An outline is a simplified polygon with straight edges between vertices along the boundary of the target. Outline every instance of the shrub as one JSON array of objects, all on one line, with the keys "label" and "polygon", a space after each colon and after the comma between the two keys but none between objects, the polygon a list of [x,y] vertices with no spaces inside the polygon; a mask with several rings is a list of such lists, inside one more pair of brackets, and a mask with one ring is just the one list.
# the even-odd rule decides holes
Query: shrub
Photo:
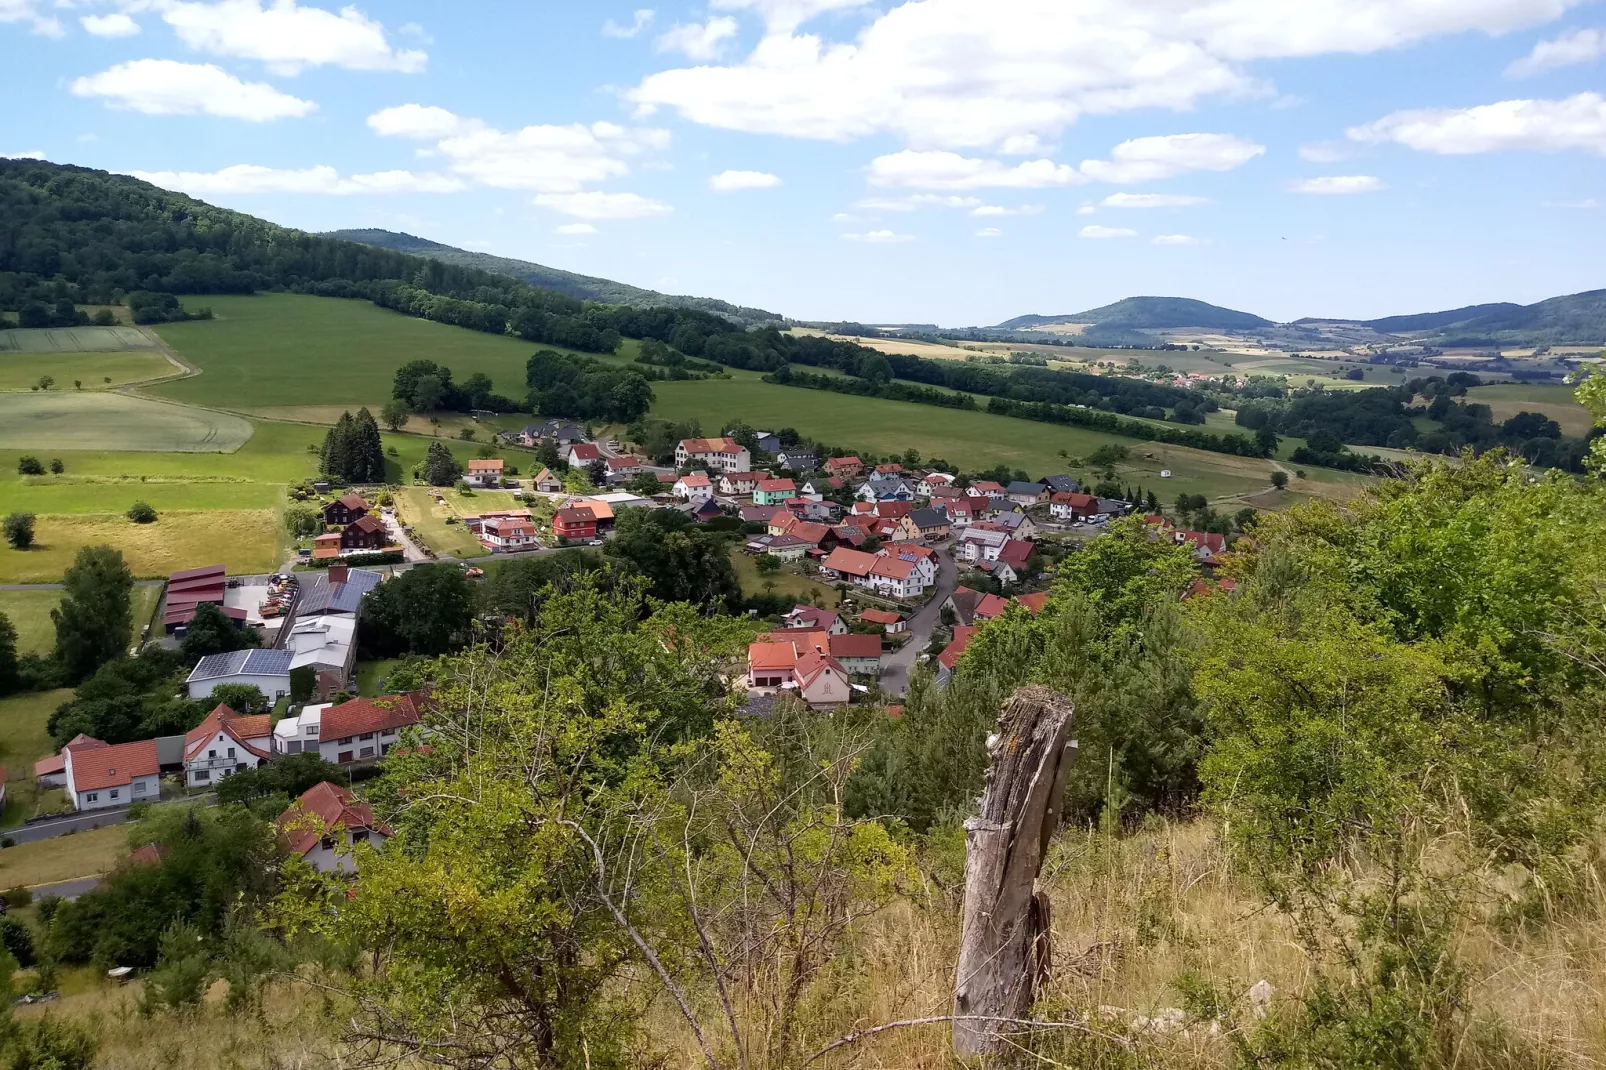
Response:
[{"label": "shrub", "polygon": [[54,458],[49,463],[49,471],[53,474],[62,474],[65,470],[64,462],[59,458]]},{"label": "shrub", "polygon": [[24,922],[14,916],[0,916],[0,942],[20,966],[27,967],[34,965],[36,959],[32,932]]},{"label": "shrub", "polygon": [[41,475],[45,473],[45,468],[38,458],[30,455],[24,455],[18,459],[18,472],[22,475]]},{"label": "shrub", "polygon": [[21,1023],[16,1030],[9,1070],[91,1070],[99,1044],[98,1036],[91,1026],[77,1021],[47,1015],[34,1021]]},{"label": "shrub", "polygon": [[150,505],[143,501],[138,501],[131,506],[127,514],[128,518],[136,524],[146,524],[155,522],[158,517],[156,510]]},{"label": "shrub", "polygon": [[18,909],[29,906],[33,900],[33,895],[30,889],[25,886],[18,886],[4,892],[1,897],[10,909]]},{"label": "shrub", "polygon": [[3,523],[4,533],[7,541],[15,550],[28,550],[34,544],[35,518],[33,513],[18,513],[7,515]]}]

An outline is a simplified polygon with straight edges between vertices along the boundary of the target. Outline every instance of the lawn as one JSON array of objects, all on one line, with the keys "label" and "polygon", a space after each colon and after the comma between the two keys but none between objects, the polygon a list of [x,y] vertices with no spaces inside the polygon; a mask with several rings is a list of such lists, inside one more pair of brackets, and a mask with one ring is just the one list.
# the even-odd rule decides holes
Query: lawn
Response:
[{"label": "lawn", "polygon": [[32,780],[32,767],[35,762],[56,752],[55,744],[45,728],[50,714],[73,694],[70,688],[52,691],[26,694],[0,699],[0,763],[6,770],[6,781],[14,790],[18,783]]},{"label": "lawn", "polygon": [[[736,547],[731,550],[731,559],[745,595],[750,596],[772,593],[796,597],[799,602],[817,603],[827,608],[836,608],[840,599],[838,591],[833,587],[817,579],[801,575],[796,564],[786,565],[782,571],[766,577],[757,571],[757,558]],[[765,586],[773,582],[773,589]]]},{"label": "lawn", "polygon": [[55,379],[54,392],[72,392],[74,381],[81,381],[85,389],[97,390],[150,380],[178,373],[178,369],[157,350],[104,353],[15,353],[0,349],[0,391],[31,391],[43,375]]},{"label": "lawn", "polygon": [[410,360],[429,359],[449,367],[458,382],[479,371],[490,376],[498,392],[517,399],[525,396],[525,363],[535,350],[552,347],[409,317],[362,301],[280,294],[250,296],[214,296],[186,302],[211,305],[216,319],[163,325],[156,330],[171,347],[202,370],[202,375],[161,385],[153,391],[176,400],[281,416],[280,407],[368,405],[376,412],[389,396],[395,369]]},{"label": "lawn", "polygon": [[[440,555],[458,557],[484,557],[488,552],[460,521],[463,516],[523,507],[509,491],[478,491],[466,497],[453,488],[403,487],[396,494],[397,513],[403,524],[413,527],[415,536]],[[445,499],[445,505],[436,504],[435,493],[441,494]],[[459,522],[448,524],[447,518],[457,518]]]},{"label": "lawn", "polygon": [[[60,602],[63,593],[57,589],[33,589],[29,590],[0,590],[0,613],[6,616],[18,631],[18,654],[48,654],[54,649],[55,635],[50,613]],[[149,622],[160,597],[160,585],[141,585],[134,588],[131,616],[136,639],[144,625]]]},{"label": "lawn", "polygon": [[156,524],[136,525],[120,515],[40,516],[37,521],[35,547],[27,552],[0,547],[0,583],[30,583],[57,582],[71,564],[79,548],[106,543],[120,550],[137,578],[161,578],[177,570],[212,564],[224,564],[232,575],[271,572],[283,563],[281,552],[284,541],[278,513],[272,509],[199,512],[173,512],[162,515]]},{"label": "lawn", "polygon": [[402,664],[402,659],[385,659],[387,660],[357,662],[356,671],[359,695],[363,697],[377,697],[388,693],[382,685],[396,665]]},{"label": "lawn", "polygon": [[1467,402],[1489,404],[1494,421],[1502,422],[1523,411],[1535,412],[1557,421],[1565,435],[1579,437],[1587,436],[1592,426],[1590,414],[1576,401],[1571,387],[1556,385],[1511,383],[1471,388],[1468,392]]},{"label": "lawn", "polygon": [[156,343],[143,331],[133,326],[106,327],[87,326],[71,328],[18,329],[0,330],[0,353],[38,353],[42,354],[96,352],[109,352],[158,348]]},{"label": "lawn", "polygon": [[252,423],[237,416],[103,391],[71,392],[0,393],[0,449],[39,452],[71,450],[101,450],[178,452],[228,452],[238,449],[252,435]]},{"label": "lawn", "polygon": [[127,828],[118,824],[66,836],[13,846],[0,851],[0,888],[48,884],[107,873],[129,854]]}]

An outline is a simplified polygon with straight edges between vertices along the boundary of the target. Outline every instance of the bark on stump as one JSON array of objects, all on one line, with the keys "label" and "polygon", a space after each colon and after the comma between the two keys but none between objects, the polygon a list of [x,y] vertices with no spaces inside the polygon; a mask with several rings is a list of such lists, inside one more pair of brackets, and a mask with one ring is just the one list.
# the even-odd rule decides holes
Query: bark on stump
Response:
[{"label": "bark on stump", "polygon": [[[1047,978],[1050,960],[1049,898],[1034,888],[1046,849],[1061,819],[1066,782],[1077,744],[1069,738],[1074,704],[1066,697],[1046,687],[1029,686],[1018,689],[1003,706],[996,734],[989,741],[990,765],[978,816],[966,821],[966,871],[961,940],[955,986],[954,1015],[1009,1019],[1029,1019],[1038,986]],[[1012,1028],[1002,1021],[954,1021],[953,1049],[960,1058],[991,1054],[1004,1047],[1000,1038]]]}]

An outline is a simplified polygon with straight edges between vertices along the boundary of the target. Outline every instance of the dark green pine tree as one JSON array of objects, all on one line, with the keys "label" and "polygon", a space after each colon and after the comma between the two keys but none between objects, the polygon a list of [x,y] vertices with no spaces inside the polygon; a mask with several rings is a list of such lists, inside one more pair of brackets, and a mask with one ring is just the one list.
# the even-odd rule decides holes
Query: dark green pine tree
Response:
[{"label": "dark green pine tree", "polygon": [[353,473],[348,478],[355,482],[380,483],[385,482],[385,464],[382,440],[378,425],[370,411],[365,406],[359,410],[355,420],[354,464]]},{"label": "dark green pine tree", "polygon": [[353,441],[355,436],[355,424],[349,411],[343,413],[336,425],[327,433],[321,457],[320,469],[324,474],[342,479],[347,479],[352,468]]}]

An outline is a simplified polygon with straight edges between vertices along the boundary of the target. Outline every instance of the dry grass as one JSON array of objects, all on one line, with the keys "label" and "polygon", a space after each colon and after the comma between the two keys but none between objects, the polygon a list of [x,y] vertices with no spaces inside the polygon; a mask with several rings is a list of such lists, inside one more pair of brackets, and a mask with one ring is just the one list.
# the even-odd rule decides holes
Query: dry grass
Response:
[{"label": "dry grass", "polygon": [[127,844],[128,828],[115,825],[46,840],[17,845],[0,851],[0,887],[36,886],[103,874],[109,871],[129,852]]},{"label": "dry grass", "polygon": [[282,563],[282,528],[276,510],[235,510],[204,512],[166,512],[154,523],[140,526],[119,515],[40,516],[37,521],[35,546],[26,553],[0,547],[0,583],[58,582],[82,547],[105,544],[120,550],[136,578],[161,578],[177,570],[212,564],[224,564],[232,575],[269,572]]}]

